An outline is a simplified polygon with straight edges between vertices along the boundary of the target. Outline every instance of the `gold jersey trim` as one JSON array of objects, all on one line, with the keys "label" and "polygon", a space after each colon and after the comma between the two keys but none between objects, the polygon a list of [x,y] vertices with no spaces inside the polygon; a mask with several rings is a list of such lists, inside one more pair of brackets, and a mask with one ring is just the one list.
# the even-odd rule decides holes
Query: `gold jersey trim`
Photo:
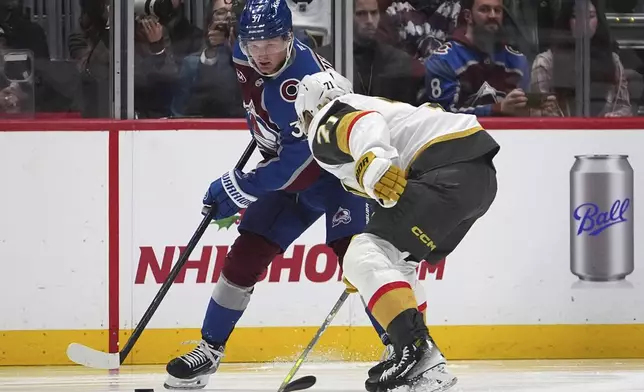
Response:
[{"label": "gold jersey trim", "polygon": [[374,111],[357,111],[343,115],[336,128],[336,138],[338,147],[343,153],[351,155],[349,147],[349,139],[351,131],[356,122],[362,117],[370,113],[374,113]]},{"label": "gold jersey trim", "polygon": [[419,148],[414,154],[407,167],[405,173],[407,178],[410,169],[415,160],[426,150],[430,147],[436,144],[447,141],[463,138],[470,136],[480,131],[485,130],[481,125],[464,130],[447,134],[437,137],[431,140]]}]

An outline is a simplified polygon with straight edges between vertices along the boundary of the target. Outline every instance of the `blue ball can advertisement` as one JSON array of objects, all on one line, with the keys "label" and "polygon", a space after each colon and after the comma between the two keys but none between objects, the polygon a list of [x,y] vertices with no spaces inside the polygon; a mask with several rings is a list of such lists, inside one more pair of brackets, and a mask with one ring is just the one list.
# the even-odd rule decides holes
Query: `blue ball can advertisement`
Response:
[{"label": "blue ball can advertisement", "polygon": [[623,280],[634,271],[634,172],[626,155],[577,155],[570,171],[570,262],[571,272],[583,281],[606,282]]}]

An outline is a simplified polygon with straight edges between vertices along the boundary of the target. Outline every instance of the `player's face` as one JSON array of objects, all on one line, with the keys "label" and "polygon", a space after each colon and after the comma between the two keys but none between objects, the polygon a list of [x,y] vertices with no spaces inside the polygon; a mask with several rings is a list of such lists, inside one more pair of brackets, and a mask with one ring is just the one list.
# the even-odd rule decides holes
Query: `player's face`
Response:
[{"label": "player's face", "polygon": [[502,0],[476,0],[471,12],[471,20],[470,22],[474,27],[482,29],[490,33],[495,33],[500,30],[503,19],[503,9]]},{"label": "player's face", "polygon": [[269,74],[276,72],[286,59],[289,44],[288,40],[281,37],[276,37],[266,40],[248,41],[245,45],[248,56],[251,57],[257,67],[262,73]]}]

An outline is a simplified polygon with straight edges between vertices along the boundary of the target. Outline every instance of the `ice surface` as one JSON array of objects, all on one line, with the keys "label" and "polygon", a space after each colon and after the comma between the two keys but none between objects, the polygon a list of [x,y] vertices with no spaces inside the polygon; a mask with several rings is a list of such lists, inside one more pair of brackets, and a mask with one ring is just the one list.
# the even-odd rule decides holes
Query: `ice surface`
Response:
[{"label": "ice surface", "polygon": [[[506,391],[521,392],[618,392],[644,391],[644,360],[602,360],[598,361],[459,361],[450,363],[450,368],[459,378],[459,383],[449,392],[502,392]],[[126,366],[117,371],[94,370],[78,366],[62,367],[0,367],[0,391],[78,392],[85,391],[97,392],[108,391],[112,392],[133,391],[137,388],[153,388],[156,392],[166,391],[162,384],[165,379],[164,366]],[[202,391],[217,391],[221,392],[242,391],[253,392],[276,391],[292,364],[223,364],[219,372],[211,377],[209,385]],[[367,370],[372,364],[368,363],[312,363],[304,365],[295,377],[314,374],[319,382],[309,391],[316,392],[346,391],[351,392],[364,391],[364,381]]]}]

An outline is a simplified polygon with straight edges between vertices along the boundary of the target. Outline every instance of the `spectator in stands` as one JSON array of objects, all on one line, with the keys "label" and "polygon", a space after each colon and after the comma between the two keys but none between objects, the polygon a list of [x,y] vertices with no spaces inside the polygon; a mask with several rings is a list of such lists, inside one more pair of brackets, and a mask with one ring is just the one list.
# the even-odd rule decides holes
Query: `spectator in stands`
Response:
[{"label": "spectator in stands", "polygon": [[[7,76],[7,72],[3,56],[0,56],[0,114],[18,114],[22,112],[22,102],[25,98],[25,94],[19,84],[10,80]],[[9,49],[5,36],[1,27],[0,28],[0,55]]]},{"label": "spectator in stands", "polygon": [[[376,39],[376,33],[380,19],[380,15],[377,0],[355,0],[353,56],[354,54],[354,91],[359,94],[384,97],[393,100],[414,104],[418,103],[423,85],[423,79],[424,71],[421,63],[403,51]],[[320,47],[317,52],[327,59],[332,59],[333,49],[331,45]]]},{"label": "spectator in stands", "polygon": [[479,116],[518,115],[528,115],[526,105],[528,100],[525,93],[529,84],[529,68],[525,56],[508,44],[502,28],[503,18],[503,9],[502,0],[461,0],[462,9],[458,27],[451,40],[431,55],[425,62],[426,70],[426,99],[430,102],[437,103],[447,110],[455,112],[475,114]]},{"label": "spectator in stands", "polygon": [[[0,88],[9,88],[2,98],[10,98],[4,102],[5,106],[2,111],[6,113],[27,115],[31,116],[36,111],[53,111],[64,106],[65,98],[51,88],[51,84],[47,78],[51,64],[48,44],[45,32],[39,24],[31,21],[29,17],[24,11],[22,0],[0,0],[0,36],[2,52],[12,52],[12,61],[7,62],[2,72],[7,83],[0,83]],[[10,108],[5,107],[8,102],[13,104]]]},{"label": "spectator in stands", "polygon": [[159,22],[167,29],[172,46],[177,69],[181,66],[183,59],[190,54],[200,50],[203,40],[203,31],[191,23],[186,16],[185,11],[184,0],[170,0],[172,5],[172,12],[160,16]]},{"label": "spectator in stands", "polygon": [[[532,85],[534,90],[544,93],[553,93],[556,97],[556,104],[550,105],[539,113],[544,116],[571,116],[582,115],[576,112],[576,83],[578,70],[575,66],[575,38],[574,33],[577,20],[574,14],[575,3],[571,0],[564,3],[555,26],[551,49],[538,55],[532,66]],[[590,44],[590,110],[591,116],[608,117],[631,116],[632,111],[627,83],[623,66],[617,53],[618,48],[614,44],[604,17],[597,16],[596,1],[592,0],[589,4],[589,14],[588,27],[591,35]]]},{"label": "spectator in stands", "polygon": [[138,118],[157,118],[168,117],[172,114],[170,108],[175,87],[178,77],[178,70],[174,59],[170,40],[164,28],[154,16],[138,16],[135,23],[135,48],[134,71],[134,107]]},{"label": "spectator in stands", "polygon": [[5,42],[5,47],[13,49],[23,49],[32,51],[35,59],[49,59],[49,50],[46,35],[41,26],[31,21],[28,16],[24,13],[22,0],[0,0],[0,31]]},{"label": "spectator in stands", "polygon": [[80,73],[81,85],[79,97],[79,105],[82,116],[88,118],[105,118],[110,117],[111,98],[110,89],[110,36],[108,26],[109,15],[106,0],[80,0],[81,14],[79,23],[82,30],[82,33],[71,33],[69,40],[69,50],[71,58],[76,61],[77,67]]},{"label": "spectator in stands", "polygon": [[173,102],[172,109],[173,115],[179,117],[191,116],[213,118],[243,118],[245,114],[241,90],[232,61],[232,49],[236,33],[235,29],[236,17],[233,13],[231,3],[226,0],[215,0],[207,21],[208,30],[204,49],[190,55],[184,59],[181,69],[177,92]]},{"label": "spectator in stands", "polygon": [[381,10],[386,10],[379,26],[379,33],[389,35],[392,40],[386,41],[404,50],[409,54],[418,59],[423,61],[443,44],[456,27],[458,18],[461,8],[459,0],[421,0],[403,1],[379,0]]}]

